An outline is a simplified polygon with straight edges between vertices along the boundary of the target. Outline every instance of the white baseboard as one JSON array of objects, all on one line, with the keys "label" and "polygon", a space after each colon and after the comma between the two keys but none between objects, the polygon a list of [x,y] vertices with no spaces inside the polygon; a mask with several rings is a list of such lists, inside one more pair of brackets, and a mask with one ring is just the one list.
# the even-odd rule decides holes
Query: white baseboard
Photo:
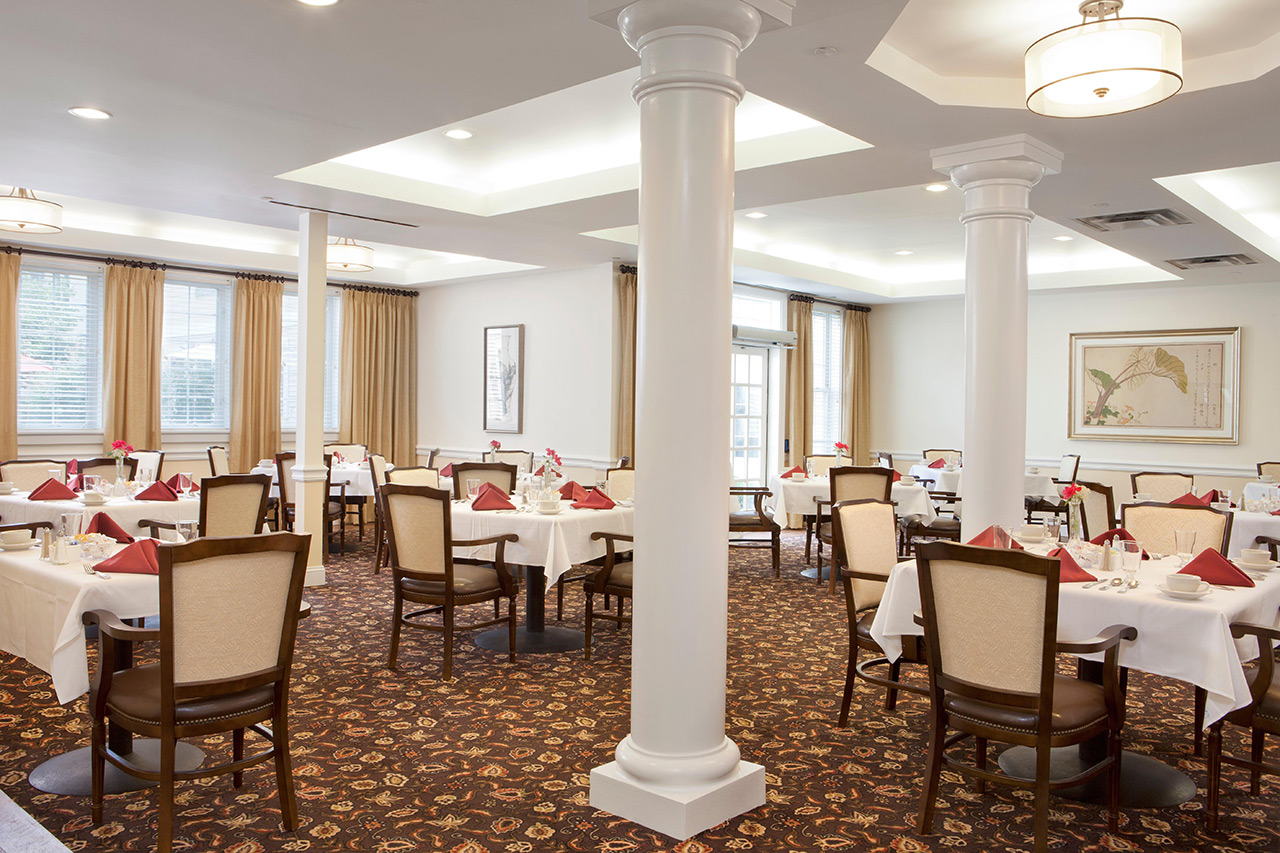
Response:
[{"label": "white baseboard", "polygon": [[317,586],[324,586],[326,583],[326,568],[324,565],[308,566],[304,586],[308,587]]}]

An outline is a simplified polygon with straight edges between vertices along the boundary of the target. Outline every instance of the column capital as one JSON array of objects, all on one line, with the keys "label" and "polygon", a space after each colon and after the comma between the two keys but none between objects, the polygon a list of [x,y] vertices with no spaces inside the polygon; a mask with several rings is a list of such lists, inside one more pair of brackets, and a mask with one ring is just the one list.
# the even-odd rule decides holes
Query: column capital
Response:
[{"label": "column capital", "polygon": [[736,22],[744,12],[757,22],[744,36],[743,49],[761,31],[765,32],[789,26],[797,0],[587,0],[587,14],[591,19],[620,31],[631,46],[639,50],[634,38],[649,30],[674,26],[703,26],[735,32],[743,26]]},{"label": "column capital", "polygon": [[[1042,166],[1042,175],[1057,174],[1061,171],[1064,155],[1041,141],[1025,134],[1010,136],[935,149],[930,152],[934,169],[945,174],[952,175],[954,168],[992,161],[1020,161]],[[1015,174],[1021,170],[1013,169]]]}]

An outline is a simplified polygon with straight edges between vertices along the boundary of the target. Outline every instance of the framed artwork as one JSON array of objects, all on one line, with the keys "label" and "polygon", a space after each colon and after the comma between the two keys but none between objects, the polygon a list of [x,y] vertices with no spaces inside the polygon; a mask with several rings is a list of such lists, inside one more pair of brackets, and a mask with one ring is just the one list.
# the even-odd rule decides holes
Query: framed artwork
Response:
[{"label": "framed artwork", "polygon": [[523,339],[524,325],[484,327],[484,428],[485,432],[521,433],[523,417]]},{"label": "framed artwork", "polygon": [[1240,328],[1230,328],[1076,334],[1070,334],[1068,438],[1201,443],[1238,444]]}]

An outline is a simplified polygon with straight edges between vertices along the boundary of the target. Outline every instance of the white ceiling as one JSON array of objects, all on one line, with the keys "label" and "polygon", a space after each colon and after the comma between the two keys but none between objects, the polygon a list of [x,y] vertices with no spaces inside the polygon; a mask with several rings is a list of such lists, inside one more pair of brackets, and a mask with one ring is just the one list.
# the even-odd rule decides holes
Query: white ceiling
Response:
[{"label": "white ceiling", "polygon": [[[581,0],[344,0],[333,7],[309,8],[291,0],[115,0],[108,16],[97,0],[9,4],[0,41],[12,82],[0,92],[0,181],[66,197],[69,225],[103,204],[177,229],[141,235],[75,226],[48,242],[73,248],[134,252],[168,259],[289,271],[296,262],[286,231],[296,228],[298,212],[263,202],[266,197],[409,223],[413,228],[335,217],[330,232],[376,244],[386,261],[364,279],[404,285],[448,281],[533,267],[573,268],[635,257],[630,244],[583,235],[636,224],[636,190],[610,185],[487,217],[363,191],[305,184],[277,176],[434,130],[460,126],[576,86],[632,72],[636,59],[615,31],[587,20]],[[1034,189],[1033,272],[1045,287],[1121,285],[1174,275],[1164,260],[1194,255],[1245,252],[1261,260],[1256,266],[1178,273],[1176,278],[1199,282],[1280,281],[1276,246],[1199,182],[1169,179],[1280,161],[1280,73],[1198,91],[1188,69],[1188,90],[1156,108],[1104,119],[1061,122],[1018,110],[940,105],[866,63],[897,21],[946,12],[970,26],[939,62],[958,74],[985,74],[1020,63],[1022,51],[1001,27],[1029,5],[1022,0],[799,0],[793,27],[762,35],[740,59],[739,76],[753,94],[874,147],[763,165],[738,174],[736,207],[769,211],[767,220],[740,220],[739,277],[853,298],[916,298],[954,293],[960,226],[955,220],[956,190],[931,200],[918,187],[940,178],[930,170],[929,149],[1025,132],[1066,153],[1064,170]],[[1188,54],[1247,41],[1265,46],[1277,7],[1273,0],[1232,0],[1245,14],[1225,14],[1225,5],[1166,0],[1159,11],[1187,32]],[[1192,218],[1192,225],[1085,236],[1075,217],[1171,205]],[[73,118],[65,109],[82,103],[110,110],[116,118],[96,123]],[[554,122],[532,114],[540,146],[554,148]],[[180,238],[191,216],[217,237]],[[1271,195],[1253,217],[1280,213],[1280,194]],[[776,249],[798,245],[825,253],[827,267],[812,256]],[[876,245],[910,248],[914,255],[883,257]],[[1038,243],[1059,233],[1075,233],[1072,244]],[[468,259],[450,271],[441,255]],[[1068,2],[1063,25],[1075,23],[1074,2]],[[495,143],[477,133],[475,152]],[[836,47],[835,55],[814,55],[816,47]],[[506,140],[497,150],[519,152]]]}]

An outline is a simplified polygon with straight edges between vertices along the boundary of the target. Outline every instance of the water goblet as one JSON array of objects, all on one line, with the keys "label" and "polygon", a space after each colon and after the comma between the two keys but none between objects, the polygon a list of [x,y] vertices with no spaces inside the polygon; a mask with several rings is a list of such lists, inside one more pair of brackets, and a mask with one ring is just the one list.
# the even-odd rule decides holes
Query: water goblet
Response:
[{"label": "water goblet", "polygon": [[1136,573],[1140,565],[1142,549],[1140,543],[1136,541],[1115,540],[1113,544],[1120,557],[1121,566],[1127,586],[1133,589],[1139,585],[1136,579]]},{"label": "water goblet", "polygon": [[1055,516],[1045,519],[1044,525],[1047,539],[1049,543],[1055,544],[1060,540],[1061,520]]},{"label": "water goblet", "polygon": [[177,491],[182,495],[189,495],[193,484],[191,475],[188,471],[187,473],[179,473],[178,478],[178,487]]},{"label": "water goblet", "polygon": [[476,479],[468,479],[466,482],[468,499],[474,501],[478,494],[482,480]]},{"label": "water goblet", "polygon": [[197,538],[197,523],[192,521],[178,521],[176,524],[176,531],[179,541],[188,542]]},{"label": "water goblet", "polygon": [[1179,563],[1180,568],[1186,566],[1193,554],[1196,538],[1196,531],[1192,530],[1175,530],[1174,534],[1175,540],[1175,550]]}]

